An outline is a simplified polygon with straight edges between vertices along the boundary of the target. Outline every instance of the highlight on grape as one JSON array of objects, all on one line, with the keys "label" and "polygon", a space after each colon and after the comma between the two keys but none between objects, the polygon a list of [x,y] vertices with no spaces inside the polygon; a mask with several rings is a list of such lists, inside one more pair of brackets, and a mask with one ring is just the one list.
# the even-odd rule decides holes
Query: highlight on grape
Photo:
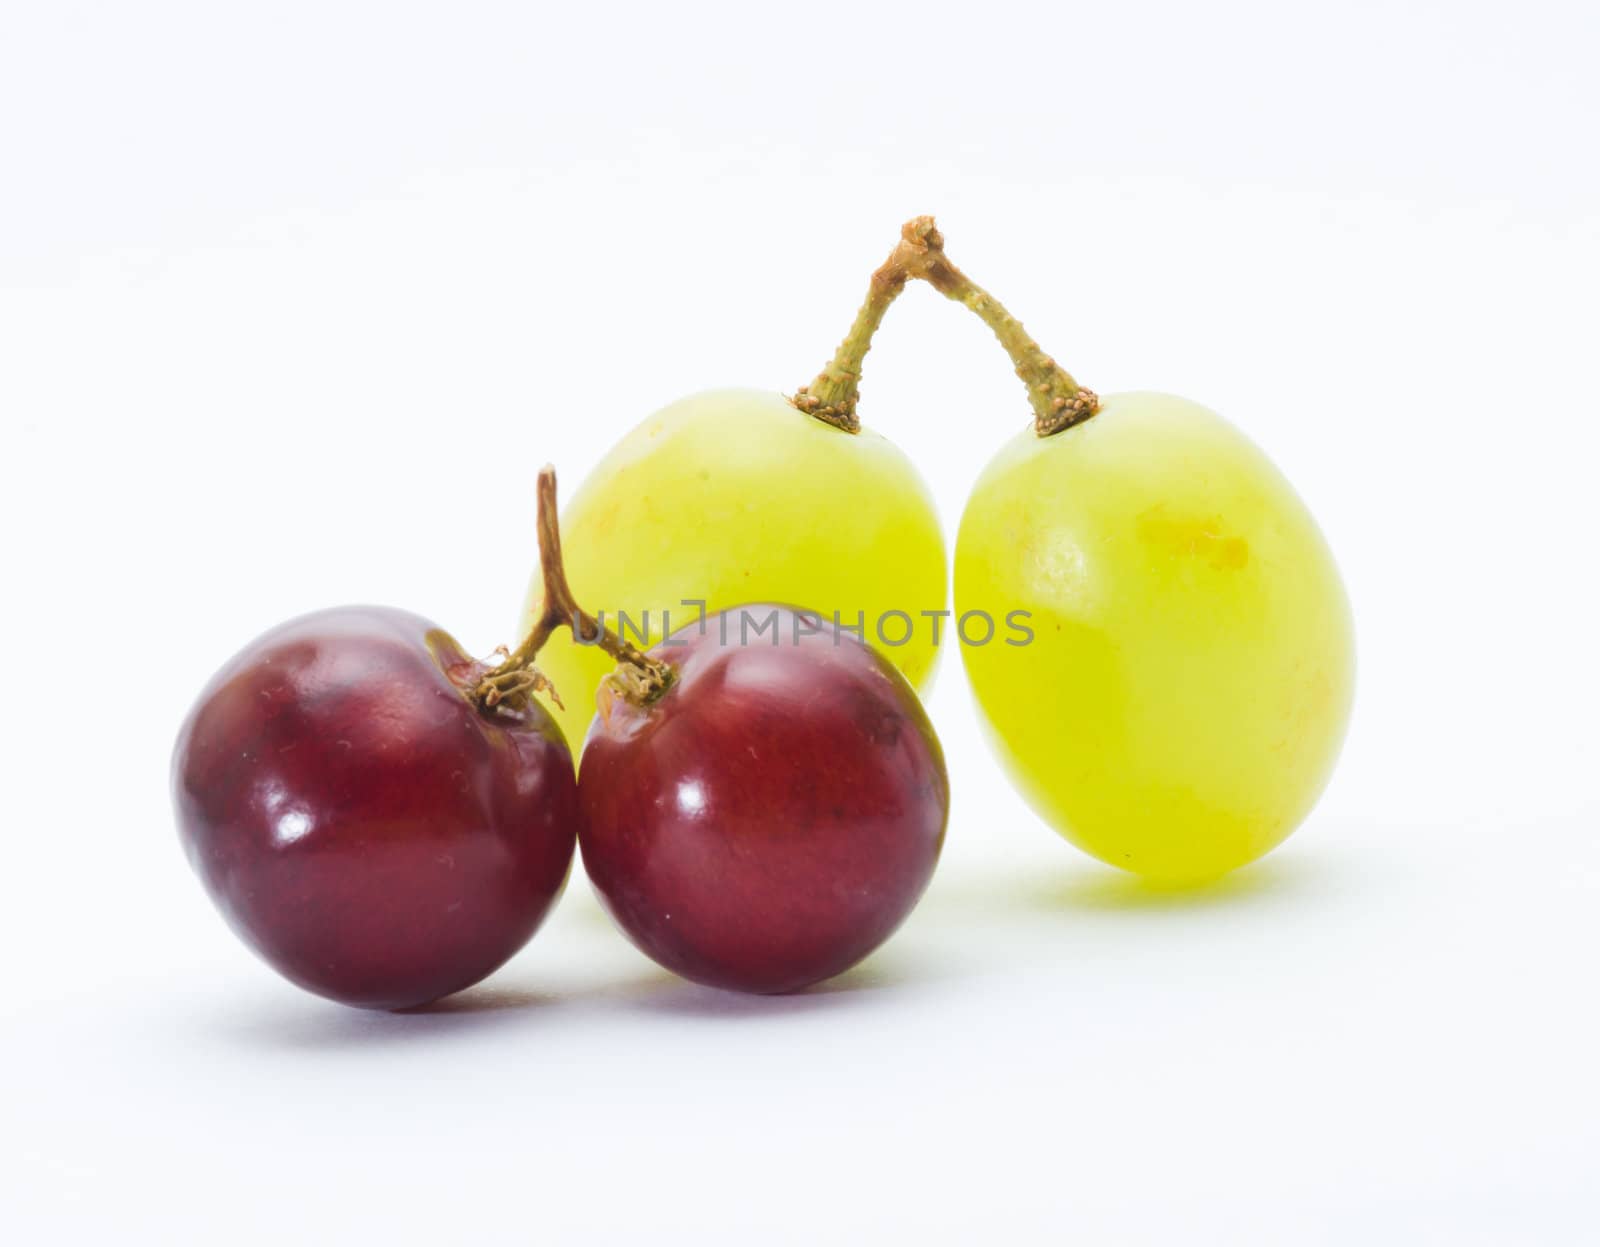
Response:
[{"label": "highlight on grape", "polygon": [[593,630],[574,617],[570,634],[577,645],[598,645],[608,623],[619,636],[643,648],[650,647],[652,635],[666,638],[659,643],[668,648],[688,647],[690,629],[701,638],[714,626],[721,645],[779,645],[784,635],[783,619],[789,619],[790,643],[798,644],[801,637],[829,631],[836,646],[846,634],[862,642],[896,648],[911,643],[920,627],[927,629],[935,646],[953,633],[963,646],[982,647],[997,641],[1016,648],[1031,645],[1036,635],[1029,623],[1033,612],[1023,609],[1009,610],[999,622],[988,610],[972,609],[958,614],[948,609],[908,611],[890,608],[870,616],[866,610],[823,612],[767,605],[733,607],[709,617],[705,599],[681,599],[679,605],[697,611],[696,618],[675,625],[671,609],[660,610],[660,630],[652,628],[653,611],[597,611]]}]

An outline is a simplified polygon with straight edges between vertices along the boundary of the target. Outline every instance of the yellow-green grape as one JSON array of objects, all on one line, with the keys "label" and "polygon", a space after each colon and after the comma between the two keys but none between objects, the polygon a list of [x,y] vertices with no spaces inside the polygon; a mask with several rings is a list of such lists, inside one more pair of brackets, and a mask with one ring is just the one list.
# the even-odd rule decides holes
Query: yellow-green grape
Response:
[{"label": "yellow-green grape", "polygon": [[[1008,443],[984,471],[965,508],[955,548],[955,598],[964,662],[984,720],[1003,762],[1030,803],[1061,835],[1102,860],[1149,877],[1178,883],[1211,879],[1269,852],[1303,821],[1328,781],[1345,733],[1354,691],[1354,640],[1348,600],[1330,551],[1308,511],[1282,475],[1248,439],[1206,408],[1177,397],[1139,392],[1099,400],[1048,356],[1001,304],[949,262],[931,217],[906,225],[900,261],[907,271],[973,311],[994,331],[1023,381],[1035,413],[1034,426]],[[1006,621],[985,644],[990,621]]]},{"label": "yellow-green grape", "polygon": [[956,612],[985,611],[999,620],[1015,609],[1030,610],[1031,643],[1004,627],[989,644],[961,647],[969,679],[999,755],[1030,804],[1067,839],[1106,862],[1158,879],[1188,881],[1212,878],[1261,856],[1288,836],[1307,815],[1329,779],[1345,733],[1352,700],[1355,661],[1351,614],[1337,567],[1313,519],[1284,477],[1249,440],[1211,411],[1186,400],[1149,392],[1105,397],[1096,416],[1042,438],[1031,427],[1008,443],[983,472],[965,509],[955,549]]},{"label": "yellow-green grape", "polygon": [[[642,650],[701,617],[685,598],[704,600],[708,614],[753,601],[791,604],[853,628],[864,622],[866,641],[880,649],[920,691],[927,688],[936,662],[935,621],[920,614],[947,607],[947,563],[938,520],[929,492],[910,462],[891,442],[867,429],[851,432],[805,414],[778,392],[720,389],[683,398],[645,420],[609,452],[569,501],[560,520],[568,575],[577,598]],[[550,641],[538,661],[566,704],[556,715],[576,752],[595,713],[595,688],[616,663],[596,647],[574,644],[565,631]],[[524,608],[524,631],[539,610],[540,584],[536,576]],[[886,614],[903,611],[912,625],[906,644],[907,622]],[[649,623],[645,641],[632,629]]]}]

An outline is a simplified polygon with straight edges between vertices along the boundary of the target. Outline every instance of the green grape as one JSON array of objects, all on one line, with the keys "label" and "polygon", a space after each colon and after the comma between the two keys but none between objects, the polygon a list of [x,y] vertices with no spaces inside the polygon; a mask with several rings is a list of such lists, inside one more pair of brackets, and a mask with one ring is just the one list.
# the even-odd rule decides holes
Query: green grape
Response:
[{"label": "green grape", "polygon": [[[936,660],[935,621],[920,615],[947,607],[947,562],[937,515],[929,493],[910,462],[890,441],[868,430],[848,432],[803,413],[777,392],[720,389],[682,399],[645,420],[611,450],[572,497],[562,516],[563,545],[572,588],[613,627],[649,624],[645,641],[629,630],[624,637],[643,649],[702,616],[685,598],[699,599],[709,613],[752,602],[791,603],[864,633],[921,691],[928,688]],[[596,686],[615,665],[599,648],[572,643],[564,633],[545,648],[539,663],[566,703],[556,717],[576,751],[594,715]],[[540,607],[537,577],[524,606],[524,631]],[[914,626],[904,645],[905,622],[883,618],[890,611],[906,612]]]},{"label": "green grape", "polygon": [[[867,298],[828,367],[792,398],[759,390],[714,390],[681,399],[646,419],[611,450],[572,497],[561,520],[568,574],[576,595],[641,650],[660,642],[665,635],[735,606],[763,602],[793,606],[832,626],[857,631],[896,665],[919,691],[926,691],[936,666],[941,619],[948,602],[946,553],[935,507],[924,483],[904,455],[885,438],[863,429],[856,415],[861,364],[882,318],[909,279],[904,241],[873,275]],[[597,648],[564,638],[543,650],[538,664],[565,702],[556,715],[576,754],[595,712],[597,688],[615,664]],[[522,612],[525,631],[540,614],[541,578],[535,574]],[[751,643],[772,643],[757,632]]]},{"label": "green grape", "polygon": [[1193,402],[1157,393],[1108,396],[1094,417],[1049,438],[1028,430],[1005,445],[979,479],[961,520],[954,561],[957,612],[1030,610],[1031,644],[963,646],[966,670],[992,741],[1028,802],[1070,841],[1106,862],[1155,878],[1189,881],[1214,877],[1261,856],[1288,836],[1309,812],[1331,774],[1348,723],[1354,683],[1354,644],[1349,607],[1336,565],[1313,519],[1286,480],[1257,448],[1222,419]]},{"label": "green grape", "polygon": [[1051,360],[996,301],[948,262],[930,218],[906,226],[921,251],[912,273],[971,308],[995,331],[1028,388],[1036,424],[1004,446],[979,478],[961,520],[955,552],[955,613],[982,611],[998,621],[1025,609],[1031,640],[1008,628],[985,645],[963,644],[963,661],[982,716],[1002,762],[1034,809],[1067,839],[1104,861],[1155,879],[1186,883],[1213,878],[1263,855],[1292,833],[1313,807],[1331,774],[1346,731],[1353,695],[1355,659],[1351,611],[1334,558],[1306,507],[1268,458],[1228,423],[1199,404],[1162,394],[1128,393],[1099,400]]}]

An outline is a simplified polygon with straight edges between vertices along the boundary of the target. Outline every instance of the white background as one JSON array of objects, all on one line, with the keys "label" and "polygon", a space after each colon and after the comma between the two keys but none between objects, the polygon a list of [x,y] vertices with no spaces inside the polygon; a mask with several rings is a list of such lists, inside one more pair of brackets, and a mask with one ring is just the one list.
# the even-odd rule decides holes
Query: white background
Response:
[{"label": "white background", "polygon": [[[1107,1243],[1574,1243],[1595,1241],[1600,850],[1595,359],[1600,332],[1600,13],[1592,3],[1211,4],[266,5],[5,3],[0,16],[0,403],[6,574],[0,1230],[11,1242],[1024,1241]],[[380,600],[432,615],[479,653],[508,640],[533,554],[531,472],[552,459],[571,489],[617,435],[670,398],[721,384],[793,389],[829,355],[905,216],[937,212],[952,254],[1095,389],[1166,388],[1215,406],[1262,444],[1299,486],[1339,554],[1358,614],[1362,674],[1344,763],[1319,810],[1282,850],[1210,891],[1156,895],[1078,855],[1027,812],[986,753],[952,654],[931,699],[956,791],[946,858],[926,901],[895,941],[832,989],[786,999],[740,999],[670,981],[612,932],[578,876],[550,927],[485,986],[423,1017],[352,1013],[282,984],[228,936],[179,854],[165,787],[172,734],[204,677],[263,627],[318,605]],[[910,451],[935,490],[949,535],[980,464],[1029,414],[1003,357],[966,315],[917,287],[894,310],[868,363],[862,417]]]}]

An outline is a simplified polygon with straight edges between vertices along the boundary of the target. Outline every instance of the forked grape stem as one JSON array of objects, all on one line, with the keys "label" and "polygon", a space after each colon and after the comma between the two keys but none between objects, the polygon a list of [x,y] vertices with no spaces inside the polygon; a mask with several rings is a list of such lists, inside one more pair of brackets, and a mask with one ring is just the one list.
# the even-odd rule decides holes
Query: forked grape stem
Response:
[{"label": "forked grape stem", "polygon": [[903,225],[901,242],[895,253],[907,276],[925,281],[950,298],[965,305],[989,326],[1011,358],[1019,378],[1024,382],[1034,413],[1035,431],[1040,438],[1058,433],[1092,417],[1100,407],[1097,394],[1081,385],[1045,352],[998,300],[971,280],[947,258],[943,250],[943,238],[931,216],[920,216]]},{"label": "forked grape stem", "polygon": [[1016,373],[1026,386],[1038,436],[1050,436],[1091,418],[1099,409],[1098,395],[1081,385],[1041,348],[1002,304],[950,262],[943,250],[943,238],[931,216],[919,216],[903,225],[901,238],[889,258],[872,274],[868,294],[850,330],[826,368],[808,385],[800,388],[790,400],[797,409],[849,433],[859,432],[860,424],[856,411],[863,360],[887,311],[911,279],[924,280],[946,296],[966,306],[989,326],[1013,361]]},{"label": "forked grape stem", "polygon": [[618,662],[618,669],[608,678],[612,691],[636,704],[645,705],[663,693],[672,680],[669,666],[641,652],[578,605],[567,581],[561,545],[555,468],[546,465],[537,476],[537,530],[543,586],[541,613],[524,640],[481,679],[474,691],[475,699],[487,710],[503,704],[518,707],[534,692],[545,691],[561,706],[559,694],[534,664],[538,653],[558,628],[569,627],[584,644],[593,644]]}]

